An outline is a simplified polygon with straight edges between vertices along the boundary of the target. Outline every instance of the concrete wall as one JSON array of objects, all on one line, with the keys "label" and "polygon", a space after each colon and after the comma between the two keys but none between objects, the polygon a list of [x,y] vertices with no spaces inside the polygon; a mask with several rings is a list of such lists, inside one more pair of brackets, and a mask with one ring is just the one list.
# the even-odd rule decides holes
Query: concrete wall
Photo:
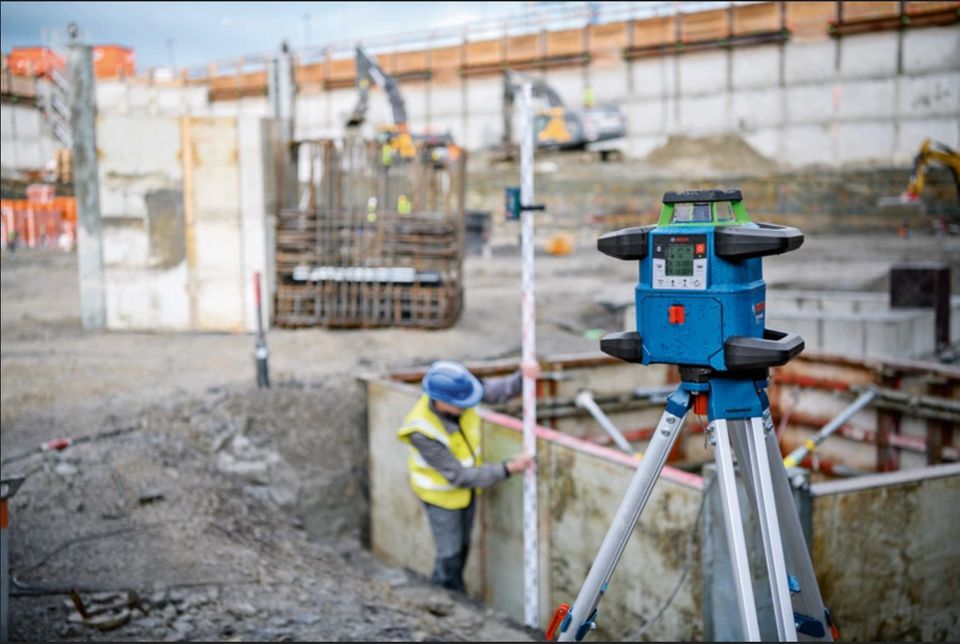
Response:
[{"label": "concrete wall", "polygon": [[[947,640],[960,636],[956,603],[960,549],[954,536],[960,510],[954,499],[960,491],[960,464],[930,467],[902,452],[901,471],[837,481],[816,481],[809,490],[812,562],[826,603],[840,625],[844,640],[906,639]],[[687,640],[704,638],[705,587],[702,538],[690,549],[690,535],[697,523],[704,481],[698,476],[668,467],[658,482],[603,599],[595,639],[631,640],[666,600],[691,556],[690,571],[673,603],[644,638],[652,640]],[[574,600],[637,464],[633,458],[562,433],[538,427],[538,485],[541,624],[546,625],[557,604]],[[371,543],[374,553],[388,563],[430,575],[434,546],[422,508],[407,484],[405,448],[395,438],[397,428],[420,394],[418,387],[376,378],[367,382]],[[471,595],[521,621],[523,614],[521,480],[513,478],[482,493],[465,582]],[[586,385],[599,393],[619,381],[619,391],[654,383],[667,374],[627,365],[637,379],[627,376],[622,365],[562,367],[573,389]],[[521,450],[521,422],[515,417],[483,410],[483,450],[488,462],[503,459]],[[873,469],[877,447],[837,439],[825,442],[818,454],[858,468]],[[794,401],[793,413],[833,414],[848,404],[848,399],[810,389]],[[873,377],[869,366],[825,363],[809,373],[865,384]],[[875,411],[866,410],[850,421],[856,425],[875,426]],[[905,419],[900,432],[911,435],[924,429],[916,419]],[[761,547],[755,522],[747,542]],[[838,441],[853,449],[833,450]],[[872,460],[859,457],[860,446]]]},{"label": "concrete wall", "polygon": [[951,641],[960,637],[960,575],[960,544],[955,537],[956,526],[960,525],[960,465],[952,464],[905,472],[867,476],[849,480],[813,485],[813,536],[812,549],[821,590],[838,622],[844,639],[878,641],[904,640]]},{"label": "concrete wall", "polygon": [[[540,622],[547,625],[557,604],[574,600],[636,466],[636,461],[617,452],[578,441],[541,427],[538,433],[540,577]],[[648,508],[631,539],[604,598],[596,637],[616,640],[630,637],[666,600],[687,561],[687,541],[698,514],[701,478],[668,467],[650,498]],[[368,415],[371,518],[371,542],[374,553],[389,564],[407,567],[429,576],[435,551],[422,506],[410,490],[407,478],[405,447],[396,440],[396,430],[420,394],[415,387],[385,381],[369,381],[368,386]],[[518,620],[523,621],[523,580],[521,480],[518,476],[482,493],[465,580],[469,593]],[[685,639],[702,637],[699,569],[696,564],[670,610],[649,634],[650,638]],[[484,414],[483,449],[486,460],[497,461],[521,451],[522,438],[515,419],[489,412]]]},{"label": "concrete wall", "polygon": [[[112,329],[234,331],[255,330],[251,274],[258,270],[270,280],[272,272],[273,191],[269,166],[275,124],[255,117],[180,118],[168,116],[135,116],[101,115],[98,120],[98,144],[108,327]],[[264,320],[269,320],[270,290],[264,291]]]},{"label": "concrete wall", "polygon": [[46,169],[54,160],[56,150],[61,146],[56,140],[49,125],[40,109],[27,103],[9,103],[5,101],[0,104],[0,162],[4,170],[29,170]]},{"label": "concrete wall", "polygon": [[[737,134],[761,153],[794,168],[818,163],[835,166],[880,163],[910,163],[925,136],[952,145],[960,144],[960,25],[897,31],[657,57],[628,62],[619,57],[602,56],[585,68],[550,69],[543,74],[570,107],[580,107],[586,82],[592,84],[598,102],[620,104],[627,115],[629,137],[623,144],[627,153],[641,158],[676,134],[695,136]],[[502,83],[500,77],[447,75],[437,80],[401,82],[411,127],[415,130],[451,131],[457,140],[471,150],[499,143],[502,132]],[[160,88],[108,80],[97,85],[100,112],[205,115],[267,114],[267,99],[262,97],[210,103],[204,86]],[[295,103],[297,138],[340,136],[357,96],[353,87],[300,94]],[[374,124],[390,121],[390,107],[383,91],[372,90],[368,115]]]}]

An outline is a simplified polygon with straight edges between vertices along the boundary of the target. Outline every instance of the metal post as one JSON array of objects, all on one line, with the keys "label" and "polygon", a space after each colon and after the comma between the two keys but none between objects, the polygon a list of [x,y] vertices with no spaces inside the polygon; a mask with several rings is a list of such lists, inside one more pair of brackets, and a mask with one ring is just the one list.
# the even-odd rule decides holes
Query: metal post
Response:
[{"label": "metal post", "polygon": [[[524,623],[533,628],[539,627],[538,524],[537,497],[537,467],[535,463],[524,472],[523,487],[524,580]],[[522,293],[522,363],[529,364],[535,363],[535,317],[533,211],[524,208],[521,215]],[[522,88],[521,206],[531,206],[534,201],[534,170],[533,165],[534,143],[532,97],[532,85],[526,81]],[[524,374],[522,391],[523,409],[523,444],[526,452],[536,455],[536,380]]]},{"label": "metal post", "polygon": [[734,584],[737,592],[738,604],[745,641],[760,641],[759,624],[744,533],[730,445],[727,420],[717,419],[711,423],[714,442],[718,481],[724,517],[724,523],[733,571]]},{"label": "metal post", "polygon": [[287,42],[282,42],[280,54],[270,62],[268,78],[268,90],[269,100],[274,118],[281,121],[283,138],[285,143],[293,139],[295,130],[294,124],[296,84],[294,74],[294,61]]},{"label": "metal post", "polygon": [[9,599],[9,514],[8,501],[17,491],[24,481],[24,477],[13,477],[0,480],[0,643],[9,641],[8,621]]},{"label": "metal post", "polygon": [[73,161],[74,183],[77,206],[77,252],[83,327],[88,330],[101,329],[106,326],[106,313],[103,260],[96,138],[96,113],[92,47],[79,42],[76,26],[71,24],[71,40],[67,52],[70,92],[70,123],[73,136]]},{"label": "metal post", "polygon": [[808,454],[814,451],[816,447],[865,407],[880,393],[875,387],[871,388],[862,394],[849,406],[845,409],[820,430],[814,438],[807,441],[802,445],[791,452],[783,461],[785,467],[797,467]]},{"label": "metal post", "polygon": [[584,390],[577,394],[575,399],[577,406],[587,410],[597,421],[622,451],[633,456],[643,456],[640,453],[635,451],[620,431],[604,413],[596,403],[590,391]]},{"label": "metal post", "polygon": [[[778,513],[778,509],[775,501],[771,467],[765,442],[765,431],[763,421],[759,416],[744,422],[739,430],[745,432],[748,452],[747,465],[751,470],[756,506],[763,544],[773,606],[780,641],[797,641],[797,635],[792,608],[791,595],[788,585],[788,576]],[[788,507],[782,511],[795,512],[794,508]]]}]

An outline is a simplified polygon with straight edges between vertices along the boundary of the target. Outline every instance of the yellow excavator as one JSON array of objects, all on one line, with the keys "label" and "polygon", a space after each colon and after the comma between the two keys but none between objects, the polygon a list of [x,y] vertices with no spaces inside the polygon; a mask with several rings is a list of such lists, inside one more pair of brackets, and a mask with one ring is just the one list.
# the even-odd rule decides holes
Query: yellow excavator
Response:
[{"label": "yellow excavator", "polygon": [[362,126],[366,119],[369,91],[371,85],[379,86],[386,93],[390,103],[392,114],[392,123],[381,124],[377,127],[376,138],[382,147],[382,161],[384,165],[390,165],[394,159],[409,160],[416,156],[418,143],[422,144],[422,148],[434,163],[440,165],[448,159],[453,159],[459,156],[459,149],[449,133],[439,134],[413,134],[408,127],[405,103],[396,81],[379,66],[375,59],[358,46],[356,50],[356,85],[359,95],[358,100],[347,122],[348,131]]},{"label": "yellow excavator", "polygon": [[[931,164],[940,164],[948,168],[952,175],[956,187],[958,199],[958,212],[952,225],[960,225],[960,153],[946,145],[926,138],[921,145],[920,149],[914,160],[914,169],[904,192],[895,197],[881,199],[879,205],[883,207],[902,206],[914,206],[923,212],[923,204],[921,198],[926,182],[926,176],[928,168]],[[948,222],[942,218],[938,223],[944,232],[948,227]]]}]

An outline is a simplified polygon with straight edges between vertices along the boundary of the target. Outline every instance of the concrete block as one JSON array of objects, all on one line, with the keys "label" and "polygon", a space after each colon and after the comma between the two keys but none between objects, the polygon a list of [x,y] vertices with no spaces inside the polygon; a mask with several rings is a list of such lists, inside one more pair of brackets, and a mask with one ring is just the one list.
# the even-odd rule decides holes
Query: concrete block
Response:
[{"label": "concrete block", "polygon": [[825,39],[817,42],[805,43],[790,42],[784,47],[785,63],[785,83],[789,86],[796,86],[808,83],[820,84],[831,81],[835,75],[835,60],[837,40]]},{"label": "concrete block", "polygon": [[425,119],[427,112],[427,83],[422,81],[408,82],[401,84],[401,91],[404,98],[408,117],[408,120],[421,119]]},{"label": "concrete block", "polygon": [[844,79],[874,77],[890,77],[896,74],[897,66],[897,32],[883,32],[851,36],[838,39],[840,46],[840,74]]},{"label": "concrete block", "polygon": [[462,110],[462,89],[460,81],[450,84],[432,83],[431,88],[430,106],[431,120],[440,116],[459,116]]},{"label": "concrete block", "polygon": [[780,78],[781,47],[777,45],[763,46],[731,50],[733,69],[732,85],[735,90],[739,90],[751,88],[767,88],[778,87]]},{"label": "concrete block", "polygon": [[925,116],[956,117],[960,112],[960,72],[946,72],[915,77],[904,76],[901,80],[898,110],[901,116],[916,117]]},{"label": "concrete block", "polygon": [[823,335],[821,339],[823,350],[827,352],[858,356],[864,355],[866,350],[865,339],[864,320],[858,316],[825,316],[822,320]]},{"label": "concrete block", "polygon": [[819,350],[823,348],[823,328],[822,319],[818,315],[801,312],[777,312],[771,311],[767,317],[767,327],[782,331],[797,333],[804,339],[806,349]]},{"label": "concrete block", "polygon": [[945,143],[960,141],[960,119],[946,117],[944,118],[914,119],[905,119],[901,121],[894,156],[895,161],[904,164],[911,164],[924,139],[928,138]]},{"label": "concrete block", "polygon": [[110,268],[116,267],[127,268],[146,268],[149,255],[149,239],[145,221],[140,219],[120,219],[109,217],[104,217],[102,227],[103,261],[105,267]]},{"label": "concrete block", "polygon": [[631,75],[625,61],[618,61],[614,64],[600,64],[590,69],[590,82],[594,90],[597,104],[621,104],[626,101],[629,95],[628,79]]},{"label": "concrete block", "polygon": [[[502,81],[499,76],[470,78],[465,80],[467,89],[466,95],[467,99],[467,109],[470,114],[492,110],[496,111],[502,109],[502,96],[503,92]],[[518,99],[514,105],[520,104]]]},{"label": "concrete block", "polygon": [[186,108],[185,97],[183,89],[175,87],[156,88],[156,104],[158,112],[163,115],[175,116],[186,115],[190,113]]},{"label": "concrete block", "polygon": [[[113,173],[130,176],[161,173],[177,181],[181,178],[180,151],[180,124],[177,118],[150,117],[99,117],[97,125],[97,141],[101,176]],[[136,141],[138,145],[130,145],[130,141]]]},{"label": "concrete block", "polygon": [[732,125],[738,130],[748,130],[779,125],[784,121],[782,93],[779,87],[773,87],[762,89],[747,89],[734,92],[732,99]]},{"label": "concrete block", "polygon": [[838,132],[837,160],[842,163],[868,162],[889,158],[894,148],[894,124],[889,121],[876,121],[860,123],[855,122],[847,123],[839,123]]},{"label": "concrete block", "polygon": [[668,126],[668,105],[662,98],[642,101],[635,101],[621,106],[627,120],[628,133],[638,135],[646,135],[665,132]]},{"label": "concrete block", "polygon": [[786,125],[782,130],[784,145],[784,152],[780,158],[780,162],[793,167],[829,162],[832,145],[831,126],[825,122],[820,124],[808,124]]},{"label": "concrete block", "polygon": [[919,72],[923,72],[960,69],[960,30],[955,26],[926,28],[921,30],[906,30],[903,34],[903,73],[907,75],[913,75]]},{"label": "concrete block", "polygon": [[104,280],[108,328],[115,330],[182,331],[188,330],[190,323],[189,300],[187,293],[187,265],[183,263],[176,267],[165,271],[114,268],[105,272]]},{"label": "concrete block", "polygon": [[665,134],[647,135],[630,135],[628,139],[628,154],[634,158],[643,158],[657,148],[665,144],[669,137]]},{"label": "concrete block", "polygon": [[632,62],[633,96],[647,98],[656,97],[673,96],[677,90],[678,58],[673,56],[664,56],[637,60]]},{"label": "concrete block", "polygon": [[933,331],[934,325],[932,312],[920,310],[898,310],[877,314],[869,314],[864,317],[864,339],[865,355],[873,357],[888,357],[908,359],[929,355],[934,351]]},{"label": "concrete block", "polygon": [[835,95],[834,88],[831,84],[809,84],[805,85],[791,86],[786,87],[786,122],[796,124],[804,124],[819,123],[830,120],[833,116]]},{"label": "concrete block", "polygon": [[566,105],[577,109],[583,105],[584,79],[584,74],[583,70],[578,68],[568,69],[561,68],[559,69],[548,70],[545,77],[547,81],[561,97]]},{"label": "concrete block", "polygon": [[126,82],[105,80],[99,81],[95,84],[95,98],[98,114],[125,114],[128,110],[128,102],[127,98],[128,90],[128,86]]},{"label": "concrete block", "polygon": [[844,119],[862,119],[879,118],[890,119],[894,118],[896,102],[895,97],[896,82],[892,77],[878,80],[846,80],[841,83],[838,90],[838,108],[837,117]]},{"label": "concrete block", "polygon": [[676,128],[670,128],[677,133],[681,133],[691,136],[701,136],[721,133],[727,131],[729,120],[727,112],[728,105],[725,94],[721,92],[713,95],[685,96],[680,98],[680,112],[679,121]]},{"label": "concrete block", "polygon": [[294,110],[295,136],[299,139],[317,137],[315,132],[324,125],[325,100],[322,94],[308,94],[298,96],[295,101]]},{"label": "concrete block", "polygon": [[683,96],[714,94],[724,91],[727,86],[727,67],[726,54],[718,54],[714,52],[685,54],[678,57],[680,85],[680,90]]},{"label": "concrete block", "polygon": [[742,133],[744,140],[760,154],[771,159],[775,159],[781,157],[781,149],[780,149],[782,137],[780,129],[775,127],[771,127]]},{"label": "concrete block", "polygon": [[142,115],[149,115],[153,101],[153,87],[127,84],[127,113]]}]

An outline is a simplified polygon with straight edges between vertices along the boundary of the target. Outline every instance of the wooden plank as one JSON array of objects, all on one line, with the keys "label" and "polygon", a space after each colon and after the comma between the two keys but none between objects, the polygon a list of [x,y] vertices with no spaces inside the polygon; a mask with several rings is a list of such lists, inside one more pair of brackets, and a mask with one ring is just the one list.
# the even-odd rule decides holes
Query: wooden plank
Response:
[{"label": "wooden plank", "polygon": [[733,33],[739,35],[761,32],[769,32],[779,30],[781,26],[782,4],[778,2],[736,6],[733,12]]},{"label": "wooden plank", "polygon": [[593,54],[600,54],[610,52],[615,52],[619,54],[622,49],[628,45],[628,23],[624,22],[616,22],[606,24],[592,25],[588,28],[589,32],[589,51]]},{"label": "wooden plank", "polygon": [[838,2],[786,2],[787,17],[787,27],[794,38],[807,41],[821,39],[825,39],[828,35],[828,30],[830,22],[836,19]]},{"label": "wooden plank", "polygon": [[540,38],[539,34],[529,34],[521,36],[514,36],[507,39],[507,60],[508,64],[512,64],[517,61],[524,61],[536,59],[541,55],[540,46]]},{"label": "wooden plank", "polygon": [[501,48],[502,43],[500,39],[473,42],[467,43],[466,61],[467,65],[498,64],[501,60],[502,53]]},{"label": "wooden plank", "polygon": [[584,32],[580,29],[567,29],[569,30],[553,31],[547,32],[546,45],[546,53],[548,57],[552,57],[578,55],[585,53],[584,48]]},{"label": "wooden plank", "polygon": [[726,9],[713,10],[681,15],[681,41],[685,43],[690,42],[704,41],[721,39],[729,36],[729,15]]},{"label": "wooden plank", "polygon": [[640,47],[657,46],[676,42],[676,16],[664,16],[635,22],[633,28],[633,47]]}]

